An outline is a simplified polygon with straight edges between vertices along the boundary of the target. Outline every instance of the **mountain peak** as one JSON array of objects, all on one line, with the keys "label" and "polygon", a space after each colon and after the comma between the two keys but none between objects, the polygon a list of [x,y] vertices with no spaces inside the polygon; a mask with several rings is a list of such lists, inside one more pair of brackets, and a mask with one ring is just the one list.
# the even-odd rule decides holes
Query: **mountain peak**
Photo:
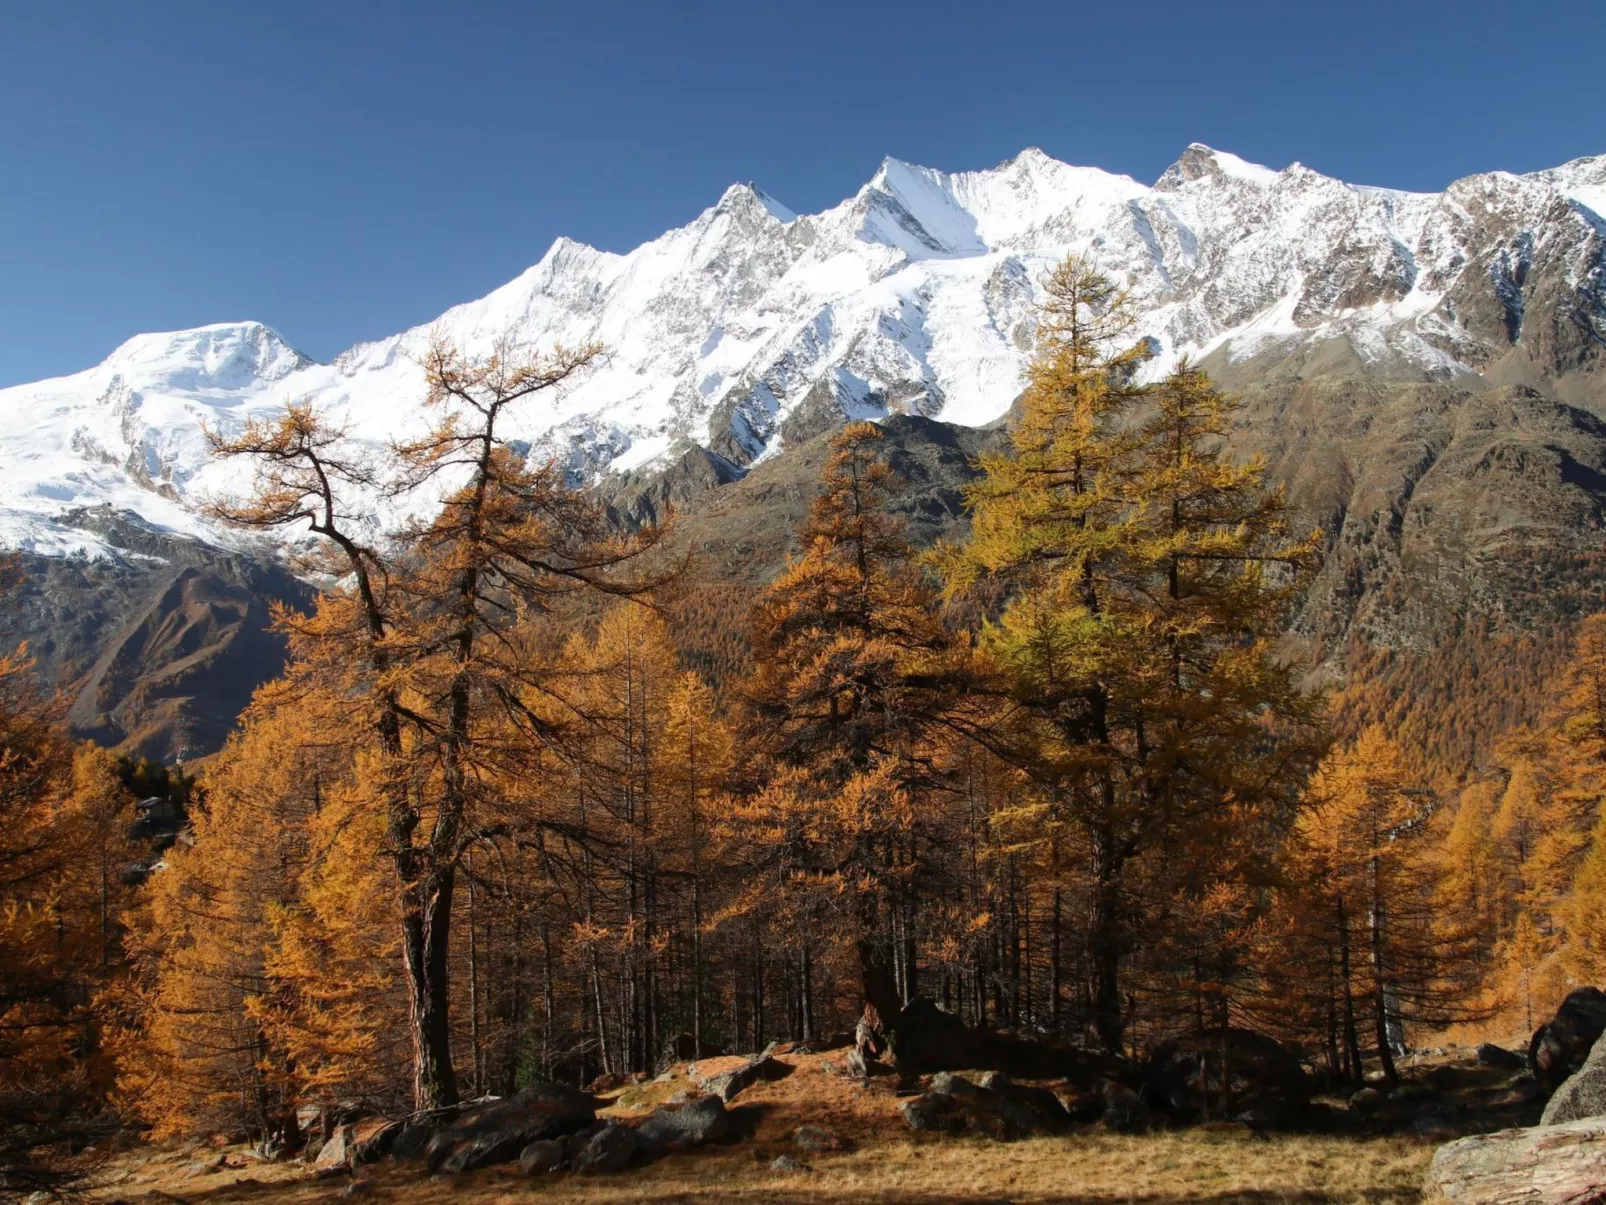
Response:
[{"label": "mountain peak", "polygon": [[1177,161],[1162,174],[1155,184],[1156,189],[1162,191],[1175,191],[1192,181],[1208,177],[1227,178],[1266,188],[1277,181],[1279,173],[1269,168],[1199,142],[1192,142],[1184,151]]},{"label": "mountain peak", "polygon": [[728,212],[732,210],[760,207],[783,224],[795,220],[796,214],[753,182],[745,181],[734,184],[727,188],[714,208],[714,212]]},{"label": "mountain peak", "polygon": [[195,387],[237,388],[251,381],[275,381],[313,362],[294,348],[275,330],[257,320],[211,324],[179,331],[144,333],[124,341],[101,366],[151,380],[179,379]]}]

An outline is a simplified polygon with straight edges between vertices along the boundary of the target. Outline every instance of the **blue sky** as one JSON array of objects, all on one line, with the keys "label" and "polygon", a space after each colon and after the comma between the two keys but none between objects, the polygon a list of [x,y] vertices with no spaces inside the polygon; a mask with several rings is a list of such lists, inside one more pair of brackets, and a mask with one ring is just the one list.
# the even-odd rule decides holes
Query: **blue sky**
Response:
[{"label": "blue sky", "polygon": [[424,321],[517,275],[562,234],[620,251],[689,220],[735,180],[753,180],[797,211],[819,210],[854,192],[886,154],[952,170],[990,166],[1028,146],[1151,181],[1195,139],[1279,168],[1294,160],[1354,182],[1432,190],[1475,170],[1540,168],[1606,149],[1601,49],[1606,43],[1604,0],[1263,2],[1035,3],[858,2],[446,3],[272,0],[268,3],[0,1],[0,385],[88,368],[133,333],[255,317],[317,358]]}]

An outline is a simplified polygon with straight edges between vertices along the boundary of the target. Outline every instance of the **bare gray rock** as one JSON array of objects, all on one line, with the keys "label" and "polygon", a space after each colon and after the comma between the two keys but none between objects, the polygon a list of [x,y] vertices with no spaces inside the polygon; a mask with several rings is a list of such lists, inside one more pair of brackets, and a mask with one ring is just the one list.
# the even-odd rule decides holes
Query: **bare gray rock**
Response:
[{"label": "bare gray rock", "polygon": [[347,1124],[336,1127],[329,1139],[324,1142],[313,1164],[313,1171],[318,1174],[330,1174],[346,1169],[349,1165],[349,1137],[351,1126]]},{"label": "bare gray rock", "polygon": [[634,1155],[638,1144],[636,1131],[626,1126],[608,1124],[590,1136],[589,1140],[575,1152],[572,1158],[573,1171],[582,1174],[608,1174],[622,1170]]},{"label": "bare gray rock", "polygon": [[512,1160],[536,1140],[555,1138],[580,1131],[595,1121],[595,1097],[563,1085],[545,1084],[531,1087],[508,1099],[493,1101],[468,1110],[434,1136],[425,1148],[425,1159],[432,1173],[454,1174],[490,1164]]},{"label": "bare gray rock", "polygon": [[1526,1061],[1523,1055],[1492,1043],[1485,1042],[1476,1047],[1476,1058],[1481,1065],[1497,1069],[1517,1071],[1526,1066]]},{"label": "bare gray rock", "polygon": [[1535,1032],[1530,1044],[1529,1061],[1536,1078],[1545,1090],[1553,1093],[1561,1087],[1564,1081],[1585,1064],[1606,1027],[1606,993],[1592,986],[1576,988],[1568,994],[1552,1019]]},{"label": "bare gray rock", "polygon": [[678,1109],[659,1108],[636,1129],[637,1141],[641,1148],[651,1153],[695,1147],[722,1138],[729,1132],[730,1122],[723,1099],[716,1095],[708,1095]]},{"label": "bare gray rock", "polygon": [[899,1107],[906,1123],[912,1129],[924,1132],[956,1132],[965,1126],[965,1114],[954,1097],[940,1092],[930,1091],[901,1102]]},{"label": "bare gray rock", "polygon": [[1428,1174],[1428,1188],[1455,1205],[1576,1205],[1601,1199],[1606,1192],[1606,1119],[1595,1118],[1558,1125],[1509,1130],[1462,1138],[1441,1147],[1435,1155]]},{"label": "bare gray rock", "polygon": [[568,1138],[560,1138],[539,1140],[526,1146],[519,1156],[519,1168],[525,1175],[542,1175],[551,1174],[561,1170],[567,1166],[569,1159]]},{"label": "bare gray rock", "polygon": [[1606,1115],[1606,1036],[1597,1039],[1583,1065],[1563,1082],[1546,1105],[1541,1119],[1543,1125],[1553,1125]]},{"label": "bare gray rock", "polygon": [[743,1091],[757,1083],[778,1080],[791,1073],[794,1068],[772,1057],[766,1052],[739,1068],[699,1081],[705,1090],[718,1096],[727,1104]]},{"label": "bare gray rock", "polygon": [[839,1136],[830,1130],[819,1126],[805,1124],[797,1127],[793,1134],[793,1141],[801,1149],[812,1152],[833,1152],[845,1149],[845,1144]]}]

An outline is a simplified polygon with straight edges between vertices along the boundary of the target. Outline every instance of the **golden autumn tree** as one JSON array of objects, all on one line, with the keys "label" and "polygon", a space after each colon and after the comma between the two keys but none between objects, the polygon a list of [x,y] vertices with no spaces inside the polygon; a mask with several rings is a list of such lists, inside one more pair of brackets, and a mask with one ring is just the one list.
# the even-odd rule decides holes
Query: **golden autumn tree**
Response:
[{"label": "golden autumn tree", "polygon": [[1495,946],[1502,934],[1509,931],[1518,901],[1502,891],[1502,866],[1493,831],[1494,816],[1500,797],[1492,782],[1477,782],[1462,788],[1439,843],[1438,905],[1451,931],[1474,935],[1479,980],[1486,980],[1492,972]]},{"label": "golden autumn tree", "polygon": [[[591,640],[576,639],[570,661],[573,685],[566,693],[564,711],[583,722],[577,728],[571,718],[571,782],[577,818],[583,816],[587,832],[603,839],[598,851],[590,855],[595,874],[611,873],[620,876],[620,898],[609,907],[596,883],[584,884],[589,951],[592,956],[604,1071],[651,1066],[662,1041],[665,886],[660,870],[666,836],[668,783],[659,778],[668,750],[664,743],[671,698],[680,678],[674,645],[665,620],[648,609],[627,602],[609,609]],[[602,957],[617,968],[614,1009],[602,995]],[[565,722],[560,713],[549,720],[555,728]]]},{"label": "golden autumn tree", "polygon": [[712,914],[710,888],[710,833],[730,806],[728,786],[734,767],[734,738],[729,726],[721,715],[714,692],[695,672],[684,671],[671,687],[666,725],[661,741],[662,756],[659,776],[665,805],[663,823],[667,838],[661,868],[668,881],[678,885],[685,900],[690,963],[689,1018],[693,1058],[701,1058],[709,1035],[711,983],[704,942]]},{"label": "golden autumn tree", "polygon": [[833,438],[822,489],[800,533],[803,552],[784,569],[756,606],[753,620],[757,670],[745,697],[749,714],[744,758],[751,769],[751,795],[735,807],[725,828],[731,851],[757,870],[737,911],[784,904],[800,938],[804,979],[814,953],[809,936],[827,928],[845,934],[855,952],[867,1017],[877,1031],[890,1026],[915,988],[907,973],[900,988],[889,915],[920,875],[927,837],[922,832],[921,796],[935,785],[934,747],[942,712],[952,704],[948,638],[938,618],[936,595],[920,574],[884,497],[892,473],[882,454],[883,432],[871,423],[851,423]]},{"label": "golden autumn tree", "polygon": [[[214,512],[236,524],[264,529],[305,525],[332,545],[348,583],[326,594],[310,619],[285,618],[294,658],[290,676],[354,701],[349,720],[371,736],[373,776],[369,806],[386,814],[381,846],[394,867],[414,1067],[414,1100],[420,1109],[455,1102],[459,1095],[451,1048],[451,929],[458,872],[468,851],[483,839],[493,780],[507,772],[508,731],[539,742],[542,718],[523,700],[533,668],[513,653],[512,629],[579,593],[626,595],[643,591],[645,584],[620,582],[612,572],[655,540],[655,531],[631,538],[616,537],[600,504],[574,490],[556,462],[530,463],[508,444],[508,427],[519,404],[558,391],[596,360],[596,346],[533,355],[505,345],[484,360],[471,361],[442,340],[434,342],[422,358],[428,404],[439,419],[424,435],[395,444],[391,463],[374,468],[347,450],[340,433],[306,407],[291,407],[278,423],[256,423],[214,442],[219,455],[250,457],[259,467],[254,490],[244,503],[218,503]],[[439,507],[368,544],[357,538],[351,510],[364,491],[381,488],[417,500],[430,488],[445,491]]]},{"label": "golden autumn tree", "polygon": [[1606,823],[1597,825],[1590,848],[1581,865],[1562,909],[1562,918],[1566,926],[1567,943],[1564,949],[1564,960],[1571,982],[1596,985],[1606,979]]},{"label": "golden autumn tree", "polygon": [[1311,784],[1309,802],[1294,833],[1291,861],[1300,870],[1307,901],[1303,922],[1313,927],[1318,945],[1334,952],[1348,1070],[1359,1079],[1362,1030],[1378,1056],[1387,1082],[1397,1083],[1396,1056],[1404,1049],[1406,1024],[1438,1026],[1469,1017],[1477,973],[1475,933],[1447,929],[1437,907],[1441,881],[1428,839],[1435,800],[1413,782],[1395,745],[1376,727],[1364,731],[1353,746],[1330,754]]},{"label": "golden autumn tree", "polygon": [[8,1187],[49,1189],[71,1176],[32,1149],[78,1130],[105,1104],[115,1073],[109,1041],[125,969],[123,915],[131,895],[123,873],[136,854],[128,836],[133,802],[119,782],[115,757],[103,750],[71,744],[59,703],[39,690],[25,648],[0,657],[0,969],[0,1170]]},{"label": "golden autumn tree", "polygon": [[166,855],[163,867],[149,879],[141,921],[134,934],[134,963],[140,977],[139,1029],[123,1043],[120,1080],[125,1098],[160,1136],[246,1131],[262,1136],[283,1137],[300,1079],[285,1044],[275,1040],[268,1018],[278,999],[272,972],[275,915],[294,904],[309,857],[306,826],[329,787],[329,755],[314,742],[297,707],[274,705],[272,684],[259,693],[242,726],[206,770],[205,805],[194,812],[188,837]]},{"label": "golden autumn tree", "polygon": [[[1090,1027],[1106,1047],[1120,1049],[1126,1025],[1122,970],[1165,905],[1138,887],[1170,891],[1141,860],[1183,850],[1232,877],[1224,835],[1288,810],[1314,752],[1315,710],[1271,648],[1295,582],[1314,559],[1315,540],[1288,537],[1282,497],[1265,486],[1263,463],[1233,461],[1224,444],[1234,404],[1186,364],[1155,389],[1133,383],[1146,357],[1126,295],[1086,260],[1072,256],[1045,280],[1038,341],[1010,450],[983,458],[984,477],[969,491],[974,517],[970,542],[942,554],[951,596],[988,581],[1003,588],[1008,600],[982,641],[1009,685],[1014,711],[1004,739],[1014,760],[1045,793],[1044,834],[1056,844],[1050,860],[1079,879],[1088,902],[1084,960]],[[1189,889],[1209,894],[1217,885],[1198,881]]]}]

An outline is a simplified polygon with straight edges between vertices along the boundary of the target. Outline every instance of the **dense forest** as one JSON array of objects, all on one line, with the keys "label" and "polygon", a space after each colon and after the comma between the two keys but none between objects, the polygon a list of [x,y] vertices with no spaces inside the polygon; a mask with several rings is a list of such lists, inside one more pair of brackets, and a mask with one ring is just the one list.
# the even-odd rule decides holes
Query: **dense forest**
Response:
[{"label": "dense forest", "polygon": [[[898,1048],[929,1001],[971,1029],[1118,1052],[1141,1052],[1172,1036],[1237,1027],[1278,1037],[1338,1084],[1457,1024],[1530,1031],[1570,988],[1606,972],[1606,618],[1587,621],[1554,649],[1541,723],[1505,736],[1493,766],[1446,766],[1478,710],[1458,700],[1453,733],[1400,732],[1376,686],[1325,699],[1279,638],[1323,547],[1322,533],[1294,531],[1261,463],[1227,453],[1236,404],[1189,364],[1148,385],[1126,297],[1087,262],[1071,258],[1046,280],[1035,356],[1007,450],[982,458],[964,541],[914,550],[886,505],[893,482],[874,423],[842,428],[792,562],[751,604],[662,553],[662,527],[621,535],[596,497],[505,439],[510,413],[551,398],[602,354],[593,347],[470,361],[438,342],[423,364],[437,426],[372,461],[309,406],[213,441],[254,479],[248,497],[215,507],[239,528],[314,534],[305,570],[329,584],[311,613],[279,613],[292,658],[193,784],[68,741],[59,706],[34,686],[24,649],[0,662],[0,1113],[23,1137],[132,1119],[159,1134],[275,1135],[304,1103],[351,1099],[420,1110],[552,1079],[578,1084],[683,1059],[854,1030],[870,1049]],[[131,824],[133,800],[166,793],[188,807],[188,825],[157,861]],[[436,487],[445,500],[429,517],[380,531],[361,501]],[[692,655],[683,636],[717,626],[741,658]]]}]

